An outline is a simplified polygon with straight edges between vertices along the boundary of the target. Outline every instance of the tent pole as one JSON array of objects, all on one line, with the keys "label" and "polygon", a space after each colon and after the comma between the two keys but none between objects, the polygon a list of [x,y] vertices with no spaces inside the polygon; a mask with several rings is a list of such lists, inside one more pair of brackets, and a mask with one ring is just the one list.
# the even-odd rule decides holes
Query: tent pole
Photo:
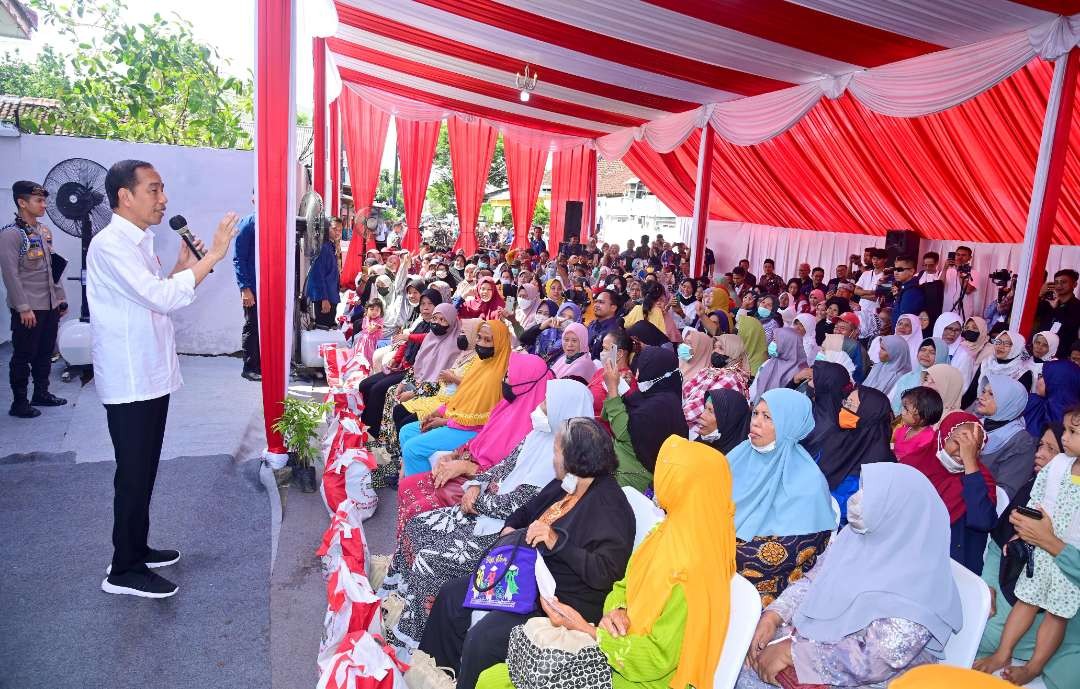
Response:
[{"label": "tent pole", "polygon": [[326,133],[326,57],[325,38],[317,37],[313,39],[314,82],[313,87],[314,94],[313,105],[313,188],[324,200],[324,208],[328,208],[326,189],[326,154],[327,150]]},{"label": "tent pole", "polygon": [[332,217],[340,215],[341,175],[341,156],[340,115],[339,100],[335,99],[329,105],[329,136],[330,168],[329,213]]},{"label": "tent pole", "polygon": [[706,244],[713,160],[713,150],[714,130],[707,121],[701,132],[695,193],[694,212],[690,237],[692,274],[696,277],[704,275],[704,251]]},{"label": "tent pole", "polygon": [[1040,294],[1044,281],[1042,273],[1046,266],[1060,198],[1074,102],[1078,64],[1078,48],[1074,48],[1067,54],[1056,59],[1041,139],[1015,292],[1010,328],[1031,335]]}]

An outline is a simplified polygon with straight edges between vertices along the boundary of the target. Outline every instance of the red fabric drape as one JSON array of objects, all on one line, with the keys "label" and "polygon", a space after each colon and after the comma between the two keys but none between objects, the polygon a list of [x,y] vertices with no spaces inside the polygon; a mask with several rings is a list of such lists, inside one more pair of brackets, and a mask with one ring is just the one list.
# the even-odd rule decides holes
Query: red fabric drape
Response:
[{"label": "red fabric drape", "polygon": [[286,341],[287,296],[290,292],[292,276],[280,267],[291,248],[287,245],[288,227],[296,220],[289,214],[289,170],[294,165],[290,143],[290,131],[294,125],[291,103],[292,83],[292,0],[259,0],[257,6],[256,130],[258,241],[259,270],[258,293],[263,406],[266,439],[269,452],[279,454],[286,452],[281,436],[271,428],[282,413],[282,401],[286,395],[288,356]]},{"label": "red fabric drape", "polygon": [[395,117],[398,150],[401,163],[401,173],[402,191],[407,226],[401,247],[410,250],[418,249],[420,242],[420,224],[423,206],[429,181],[432,164],[441,126],[440,121],[421,122]]},{"label": "red fabric drape", "polygon": [[512,136],[504,136],[504,150],[507,172],[512,216],[514,231],[513,248],[525,248],[528,244],[528,232],[533,220],[535,208],[539,195],[548,155],[546,148],[533,147],[517,141]]},{"label": "red fabric drape", "polygon": [[341,151],[340,128],[339,100],[335,99],[329,106],[329,111],[330,122],[329,126],[330,180],[330,195],[329,206],[331,216],[337,216],[340,212],[340,197],[341,193],[340,182],[341,163],[340,158]]},{"label": "red fabric drape", "polygon": [[313,117],[312,122],[313,182],[314,190],[323,198],[326,192],[326,154],[327,150],[326,133],[326,38],[312,38],[314,78],[313,76]]},{"label": "red fabric drape", "polygon": [[[372,204],[377,187],[382,155],[389,123],[389,115],[373,107],[346,87],[339,96],[344,144],[348,165],[351,189],[356,214],[361,218],[366,217],[367,210]],[[363,264],[364,241],[362,234],[352,236],[340,275],[340,287],[349,289],[355,285],[355,279]]]},{"label": "red fabric drape", "polygon": [[450,117],[447,121],[451,164],[460,231],[455,247],[464,251],[466,255],[473,255],[477,249],[475,230],[499,131],[479,117],[472,123],[457,117]]},{"label": "red fabric drape", "polygon": [[644,143],[634,142],[622,160],[640,181],[670,209],[678,216],[687,217],[693,215],[694,191],[694,176],[687,177],[686,172],[675,159],[675,153],[660,154]]},{"label": "red fabric drape", "polygon": [[567,201],[583,201],[580,238],[583,242],[593,235],[596,204],[596,185],[597,165],[595,149],[582,146],[558,151],[552,154],[552,206],[550,216],[550,245],[554,251],[563,240]]}]

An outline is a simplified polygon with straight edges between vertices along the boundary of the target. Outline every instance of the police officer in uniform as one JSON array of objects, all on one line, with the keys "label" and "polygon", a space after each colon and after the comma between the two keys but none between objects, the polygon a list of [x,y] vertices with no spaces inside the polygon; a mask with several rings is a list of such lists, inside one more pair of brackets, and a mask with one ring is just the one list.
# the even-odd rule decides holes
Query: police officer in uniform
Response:
[{"label": "police officer in uniform", "polygon": [[[56,341],[59,321],[67,310],[66,296],[62,287],[52,276],[52,232],[37,220],[45,215],[47,192],[41,185],[30,181],[16,181],[13,186],[13,196],[17,210],[14,222],[0,229],[0,270],[7,294],[7,304],[10,310],[13,348],[9,376],[14,398],[9,414],[21,418],[34,418],[42,413],[34,407],[62,406],[68,401],[49,393],[49,377]],[[28,385],[32,375],[35,390],[32,397],[28,399]]]}]

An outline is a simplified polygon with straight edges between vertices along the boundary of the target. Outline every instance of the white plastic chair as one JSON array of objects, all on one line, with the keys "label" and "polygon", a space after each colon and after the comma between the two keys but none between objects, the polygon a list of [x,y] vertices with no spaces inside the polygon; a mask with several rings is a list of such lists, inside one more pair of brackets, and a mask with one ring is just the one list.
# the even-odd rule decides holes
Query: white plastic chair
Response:
[{"label": "white plastic chair", "polygon": [[724,644],[714,677],[714,689],[731,689],[735,684],[741,670],[761,614],[761,599],[756,587],[739,574],[735,574],[730,581],[730,594],[731,598],[729,622]]},{"label": "white plastic chair", "polygon": [[1006,491],[998,484],[996,487],[996,511],[999,518],[1002,515],[1010,502],[1010,499]]},{"label": "white plastic chair", "polygon": [[622,488],[634,513],[635,519],[635,531],[634,548],[636,549],[655,525],[665,518],[665,513],[643,494],[634,488],[628,486]]},{"label": "white plastic chair", "polygon": [[952,636],[944,649],[945,655],[943,662],[950,665],[966,668],[972,667],[988,618],[991,604],[991,594],[988,586],[981,578],[955,561],[951,561],[953,578],[960,595],[963,611],[963,625],[960,631]]}]

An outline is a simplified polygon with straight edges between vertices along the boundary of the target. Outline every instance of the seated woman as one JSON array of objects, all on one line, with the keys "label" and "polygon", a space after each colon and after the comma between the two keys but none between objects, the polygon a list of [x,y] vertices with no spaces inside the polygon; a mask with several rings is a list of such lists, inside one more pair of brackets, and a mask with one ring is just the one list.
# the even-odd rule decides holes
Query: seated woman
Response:
[{"label": "seated woman", "polygon": [[831,493],[841,508],[841,523],[846,523],[846,506],[848,498],[858,489],[861,470],[868,464],[879,462],[895,462],[896,458],[890,446],[892,414],[887,397],[876,389],[864,386],[857,386],[844,399],[837,418],[838,429],[825,436],[818,461],[818,467],[826,477]]},{"label": "seated woman", "polygon": [[780,675],[790,684],[856,687],[882,687],[912,667],[941,661],[947,641],[964,625],[961,601],[946,552],[948,514],[929,482],[913,468],[893,463],[878,463],[865,466],[860,490],[849,500],[849,526],[839,533],[816,567],[792,585],[763,612],[736,689],[761,689],[780,682]]},{"label": "seated woman", "polygon": [[902,463],[916,468],[928,478],[948,510],[951,527],[950,552],[952,558],[976,574],[982,573],[984,551],[988,534],[997,521],[996,505],[996,486],[990,472],[978,459],[985,441],[985,433],[974,416],[965,412],[953,412],[943,417],[938,429],[936,441],[923,449],[904,456]]},{"label": "seated woman", "polygon": [[459,318],[480,318],[486,320],[497,320],[502,319],[505,306],[505,301],[498,290],[494,279],[490,277],[482,277],[477,282],[475,290],[475,296],[469,297],[458,309]]},{"label": "seated woman", "polygon": [[1026,341],[1023,335],[1015,331],[1006,330],[1001,332],[991,341],[992,349],[992,354],[982,362],[978,377],[980,384],[983,379],[995,375],[1006,376],[1019,382],[1030,392],[1034,383],[1034,363],[1026,348]]},{"label": "seated woman", "polygon": [[768,346],[769,359],[763,364],[750,387],[749,396],[751,400],[756,400],[765,392],[773,389],[787,387],[798,372],[808,368],[800,336],[791,328],[778,327],[774,330],[772,342]]},{"label": "seated woman", "polygon": [[588,334],[584,325],[575,322],[567,324],[563,331],[562,344],[562,354],[550,365],[556,378],[568,378],[572,376],[576,376],[587,382],[591,380],[597,370],[587,347]]},{"label": "seated woman", "polygon": [[[1034,482],[1041,470],[1062,451],[1063,426],[1059,423],[1047,427],[1039,445],[1035,460],[1035,473],[1012,500],[992,532],[993,541],[987,545],[983,579],[991,588],[993,604],[978,652],[979,656],[989,655],[999,647],[1005,622],[1016,599],[1014,590],[1017,580],[1024,576],[1024,560],[1020,556],[1021,549],[1010,549],[1005,557],[1002,552],[1007,543],[1018,537],[1054,558],[1054,562],[1065,578],[1080,586],[1080,549],[1064,542],[1056,535],[1057,525],[1054,520],[1035,520],[1013,512],[1017,506],[1028,504]],[[1056,651],[1042,669],[1042,679],[1049,689],[1065,689],[1073,685],[1080,670],[1080,623],[1075,616],[1066,627],[1064,638]],[[1032,628],[1019,639],[1012,653],[1013,658],[1028,661],[1034,657],[1036,644],[1036,629]]]},{"label": "seated woman", "polygon": [[[992,673],[1005,667],[1004,677],[1015,684],[1023,685],[1037,678],[1062,645],[1068,627],[1080,608],[1080,586],[1057,561],[1058,554],[1041,548],[1036,548],[1029,553],[1033,564],[1033,576],[1020,577],[1015,585],[1015,602],[1005,622],[998,647],[993,654],[974,664],[976,669]],[[1062,453],[1052,459],[1035,480],[1027,507],[1041,513],[1043,519],[1033,520],[1048,522],[1052,536],[1065,546],[1080,547],[1080,464],[1076,461],[1080,453],[1080,406],[1066,415],[1062,439]],[[1039,620],[1034,651],[1025,666],[1010,667],[1014,651],[1023,636],[1033,629],[1038,613],[1044,613]],[[1027,517],[1017,512],[1013,523],[1020,529],[1018,521]]]},{"label": "seated woman", "polygon": [[813,567],[818,555],[828,542],[835,520],[827,483],[824,476],[798,442],[812,430],[814,421],[810,401],[805,395],[788,389],[778,388],[765,393],[754,408],[748,438],[733,449],[728,456],[733,476],[737,543],[737,563],[739,572],[758,588],[764,605],[770,603],[791,582]]},{"label": "seated woman", "polygon": [[922,384],[938,392],[941,397],[943,410],[942,415],[943,419],[952,412],[960,410],[961,397],[963,393],[963,381],[961,372],[950,364],[935,364],[926,370],[923,375]]},{"label": "seated woman", "polygon": [[816,341],[815,332],[817,322],[813,314],[807,313],[799,313],[794,319],[791,326],[802,339],[804,354],[808,363],[814,361],[820,348]]},{"label": "seated woman", "polygon": [[1032,391],[1034,391],[1035,382],[1042,373],[1044,364],[1056,360],[1056,353],[1060,344],[1060,339],[1057,334],[1050,331],[1042,331],[1035,334],[1031,342],[1031,352],[1032,356],[1031,369],[1033,373]]},{"label": "seated woman", "polygon": [[982,450],[981,461],[990,471],[996,483],[1001,486],[1011,498],[1031,475],[1036,447],[1035,439],[1027,432],[1023,415],[1028,401],[1028,390],[1021,382],[1002,375],[995,375],[988,378],[979,397],[976,412],[982,419],[982,424],[987,433],[986,445]]},{"label": "seated woman", "polygon": [[546,399],[531,413],[532,429],[507,458],[463,484],[464,493],[459,504],[426,512],[411,519],[405,528],[380,591],[380,597],[396,591],[404,600],[404,610],[390,640],[409,654],[416,648],[425,628],[430,607],[441,586],[451,579],[468,574],[496,539],[505,519],[531,500],[554,479],[554,430],[573,417],[592,417],[592,399],[585,386],[570,380],[547,380]]},{"label": "seated woman", "polygon": [[[539,316],[540,306],[543,302],[538,289],[533,283],[522,283],[517,291],[517,303],[515,309],[506,313],[509,322],[514,332],[514,336],[520,339],[524,331],[534,326],[538,321],[543,319]],[[552,315],[551,310],[549,310],[544,317]],[[553,309],[553,304],[547,308]]]},{"label": "seated woman", "polygon": [[[554,478],[537,496],[506,519],[501,537],[523,530],[525,543],[536,548],[554,577],[560,605],[570,607],[594,624],[601,621],[604,599],[624,573],[634,542],[634,514],[621,488],[612,475],[617,465],[610,436],[595,420],[575,418],[555,428]],[[505,660],[511,629],[542,612],[538,609],[525,615],[494,610],[472,625],[473,610],[461,605],[475,575],[470,574],[451,580],[442,587],[435,600],[419,648],[434,658],[437,666],[457,669],[457,689],[473,689],[481,672]]]},{"label": "seated woman", "polygon": [[502,383],[511,357],[509,332],[502,321],[484,321],[478,329],[476,351],[479,361],[470,371],[444,408],[437,409],[427,416],[423,423],[416,421],[403,425],[399,438],[402,451],[402,478],[431,471],[429,457],[435,452],[455,449],[475,437],[487,421],[493,409],[502,399]]},{"label": "seated woman", "polygon": [[800,443],[817,465],[821,460],[826,448],[834,445],[836,436],[840,432],[839,419],[844,400],[853,388],[849,374],[846,368],[839,364],[820,359],[814,361],[810,369],[810,374],[807,378],[805,392],[812,401],[813,426],[811,431]]},{"label": "seated woman", "polygon": [[[545,358],[545,360],[554,361],[561,353],[562,337],[563,329],[570,323],[576,322],[580,323],[581,317],[580,307],[571,302],[566,302],[560,307],[550,300],[543,300],[539,309],[533,325],[526,329],[519,335],[519,343],[529,352]],[[550,311],[551,315],[545,318],[542,314]]]},{"label": "seated woman", "polygon": [[[703,409],[708,391],[716,389],[729,389],[737,392],[745,400],[747,395],[748,367],[746,360],[745,349],[741,339],[735,335],[723,335],[714,339],[697,333],[691,333],[690,337],[697,347],[708,347],[707,364],[689,376],[683,371],[683,391],[682,408],[689,427],[696,426]],[[684,342],[680,347],[688,344]]]},{"label": "seated woman", "polygon": [[961,372],[964,382],[964,393],[962,397],[962,408],[968,409],[978,396],[980,379],[979,373],[982,363],[989,358],[993,358],[994,348],[990,343],[988,328],[984,319],[976,315],[967,319],[961,332],[962,343],[950,362],[955,367]]},{"label": "seated woman", "polygon": [[905,339],[897,334],[877,338],[875,342],[879,345],[876,349],[878,361],[871,369],[863,382],[864,386],[875,389],[886,395],[890,393],[900,378],[911,371],[912,367],[909,348]]},{"label": "seated woman", "polygon": [[743,315],[736,318],[736,331],[738,336],[743,342],[747,358],[748,367],[751,379],[757,375],[760,368],[768,358],[765,333],[760,321],[751,316]]},{"label": "seated woman", "polygon": [[[394,417],[394,410],[400,403],[416,398],[433,397],[440,389],[439,377],[457,358],[460,353],[458,346],[458,315],[452,304],[440,303],[434,310],[429,323],[429,332],[420,345],[414,364],[399,383],[388,389],[382,415],[383,422],[378,438],[381,445],[392,456],[396,455],[397,436],[403,424],[397,422],[402,416]],[[396,421],[391,425],[390,420]]]},{"label": "seated woman", "polygon": [[[553,626],[581,631],[595,638],[611,667],[611,686],[621,688],[711,687],[723,647],[730,610],[729,591],[717,583],[733,577],[734,533],[731,517],[731,474],[723,457],[705,447],[673,436],[663,445],[657,464],[656,501],[668,514],[632,554],[625,575],[607,597],[599,625],[590,624],[577,610],[561,601],[540,601]],[[507,665],[499,664],[481,673],[479,689],[512,689]]]},{"label": "seated woman", "polygon": [[652,474],[639,461],[629,428],[630,418],[620,390],[622,387],[629,394],[637,391],[637,381],[625,366],[622,357],[629,340],[623,331],[611,331],[604,339],[610,338],[618,344],[618,354],[614,362],[609,358],[605,359],[603,367],[597,374],[602,377],[603,393],[600,423],[606,426],[612,436],[618,465],[615,475],[620,486],[632,487],[643,493],[647,491],[652,481]]},{"label": "seated woman", "polygon": [[[409,443],[425,443],[424,438],[429,432],[417,435],[417,429],[408,425],[403,431],[409,430],[416,437],[402,442],[404,456],[420,464],[420,456],[426,459],[436,452],[453,450],[427,471],[411,475],[401,481],[398,492],[398,535],[410,519],[420,513],[459,502],[464,481],[502,461],[532,429],[531,413],[545,398],[547,380],[553,376],[541,358],[513,351],[510,355],[504,378],[499,384],[502,399],[494,405],[479,431],[467,443],[451,444],[429,442],[418,450]],[[464,404],[465,400],[458,400],[460,390],[447,406],[447,417],[454,415],[457,404]]]},{"label": "seated woman", "polygon": [[1025,424],[1030,435],[1037,438],[1049,424],[1063,422],[1065,411],[1080,403],[1080,366],[1067,359],[1049,361],[1042,367],[1042,375],[1035,385],[1035,391],[1029,395],[1028,403],[1024,413]]},{"label": "seated woman", "polygon": [[710,390],[705,394],[705,402],[695,428],[691,430],[691,437],[726,455],[747,438],[749,433],[751,412],[745,396],[732,389],[719,388]]},{"label": "seated woman", "polygon": [[662,347],[647,346],[636,356],[631,364],[636,376],[637,389],[628,392],[617,399],[612,399],[609,388],[609,401],[605,403],[605,416],[617,434],[616,425],[621,426],[619,407],[625,407],[627,429],[637,460],[651,475],[661,445],[671,434],[688,438],[689,429],[682,411],[681,402],[682,387],[677,358],[673,351]]},{"label": "seated woman", "polygon": [[927,370],[934,365],[947,363],[948,355],[948,348],[944,341],[939,338],[926,338],[921,341],[913,363],[912,370],[900,377],[888,393],[894,414],[900,414],[901,398],[906,391],[923,384],[923,372]]}]

